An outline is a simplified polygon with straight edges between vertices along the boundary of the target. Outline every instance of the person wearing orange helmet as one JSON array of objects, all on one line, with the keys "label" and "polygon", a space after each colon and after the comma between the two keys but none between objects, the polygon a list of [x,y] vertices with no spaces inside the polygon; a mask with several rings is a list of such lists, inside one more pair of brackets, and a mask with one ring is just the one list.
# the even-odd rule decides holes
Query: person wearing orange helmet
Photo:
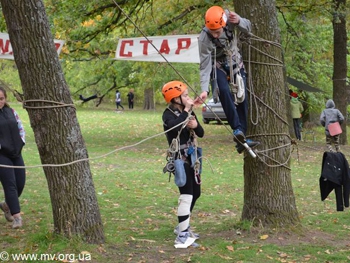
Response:
[{"label": "person wearing orange helmet", "polygon": [[[178,201],[178,207],[177,212],[178,220],[178,224],[174,231],[177,236],[175,240],[175,247],[180,248],[199,245],[193,242],[200,236],[191,231],[190,224],[190,216],[195,204],[201,193],[201,169],[196,169],[196,163],[201,152],[201,148],[197,147],[197,137],[204,137],[204,130],[192,109],[194,102],[189,96],[187,85],[180,81],[170,81],[163,86],[162,91],[165,101],[169,104],[162,114],[163,126],[169,146],[173,154],[171,158],[180,161],[179,166],[175,164],[175,183],[177,184],[180,194]],[[178,173],[182,170],[183,184],[176,183],[176,173]],[[169,173],[174,172],[170,169]],[[167,166],[168,168],[169,160]]]},{"label": "person wearing orange helmet", "polygon": [[[246,85],[246,73],[244,68],[242,56],[238,48],[240,34],[245,34],[247,37],[251,31],[251,23],[248,19],[240,17],[237,13],[226,10],[218,6],[213,6],[206,11],[205,18],[205,25],[200,34],[198,39],[200,62],[200,83],[202,92],[195,100],[195,104],[201,104],[205,101],[209,93],[209,85],[211,82],[213,97],[218,95],[229,124],[233,131],[234,139],[238,153],[242,153],[245,148],[242,143],[246,142],[250,148],[260,144],[250,139],[246,140],[248,108]],[[232,81],[238,79],[238,74],[241,81],[241,99],[239,101],[233,91]]]}]

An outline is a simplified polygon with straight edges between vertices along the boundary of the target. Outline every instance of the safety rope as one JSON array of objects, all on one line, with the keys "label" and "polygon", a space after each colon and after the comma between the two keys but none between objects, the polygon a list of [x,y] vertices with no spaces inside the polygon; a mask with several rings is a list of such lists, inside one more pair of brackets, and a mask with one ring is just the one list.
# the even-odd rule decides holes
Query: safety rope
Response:
[{"label": "safety rope", "polygon": [[[195,92],[196,96],[198,96],[198,95],[188,83],[185,79],[172,65],[159,51],[152,43],[142,31],[132,20],[116,2],[115,0],[112,0],[119,9],[131,22],[140,32],[146,39],[155,49],[179,76],[181,77],[191,90]],[[249,89],[247,88],[250,93],[251,101],[254,101],[251,99],[254,99],[256,107],[256,112],[257,120],[260,118],[258,117],[257,100],[258,100],[264,105],[270,109],[281,121],[288,124],[288,122],[278,115],[276,111],[275,111],[254,94],[254,90],[253,88]],[[264,42],[277,47],[282,49],[282,47],[279,43],[262,39],[262,38],[258,37],[251,33],[247,35],[247,39],[242,41],[243,42],[247,43],[251,48],[251,45],[249,39],[251,38],[258,41],[264,41]],[[284,65],[283,64],[283,62],[277,59],[274,59],[279,62],[278,66]],[[224,127],[228,130],[231,135],[233,133],[232,132],[225,124]],[[252,85],[252,78],[250,73],[248,77],[250,82]],[[215,116],[216,116],[218,120],[221,120],[217,115],[216,113],[212,111]],[[272,64],[266,63],[261,63],[266,65],[270,65]],[[269,54],[264,53],[266,55],[272,58],[273,57],[268,55]],[[208,106],[204,101],[203,103],[207,106]],[[277,163],[279,161],[275,160],[273,160]],[[249,69],[250,67],[250,60],[249,62]],[[283,166],[283,163],[279,164]],[[256,122],[252,122],[257,124],[257,121]],[[253,87],[253,85],[250,86]],[[256,63],[258,62],[253,62]],[[252,111],[252,106],[251,109]]]},{"label": "safety rope", "polygon": [[[192,109],[188,114],[188,116],[181,127],[181,128],[178,132],[177,137],[172,139],[172,141],[167,151],[166,158],[167,163],[163,169],[163,173],[169,172],[169,182],[171,175],[175,173],[175,162],[176,158],[179,159],[183,159],[181,152],[180,137],[182,130],[186,127],[188,123],[195,116],[192,116]],[[189,142],[187,142],[186,148],[183,148],[186,157],[194,155],[194,161],[192,164],[192,156],[191,159],[191,166],[194,170],[194,177],[197,184],[201,184],[200,175],[200,169],[201,165],[200,160],[198,157],[197,146],[198,148],[197,135],[193,129],[189,129],[191,141],[189,146]],[[168,105],[167,109],[177,116],[177,115]]]},{"label": "safety rope", "polygon": [[[37,109],[54,108],[67,107],[71,107],[75,108],[75,105],[73,104],[65,104],[65,103],[48,100],[45,100],[34,99],[30,100],[24,100],[23,103],[23,108],[32,109]],[[28,106],[27,103],[33,103],[35,102],[39,102],[55,104],[52,106]]]},{"label": "safety rope", "polygon": [[[164,132],[146,138],[135,144],[122,147],[103,155],[92,158],[85,158],[62,164],[45,164],[30,166],[16,166],[0,165],[0,167],[13,168],[26,168],[49,167],[58,167],[71,165],[80,162],[103,158],[118,151],[134,147],[152,138],[162,135],[181,125],[187,124],[188,120],[186,119],[185,121]],[[251,63],[276,66],[283,66],[283,62],[256,48],[249,43],[249,41],[241,41],[244,43],[248,43],[249,47],[249,57],[248,61],[249,65],[249,73],[251,68]],[[282,122],[287,124],[289,123],[280,116],[260,98],[255,96],[251,73],[248,77],[250,88],[246,87],[250,94],[250,104],[254,101],[256,112],[256,120],[251,120],[254,126],[258,124],[259,117],[258,113],[257,100],[272,111]],[[164,60],[187,85],[198,97],[196,92],[180,73],[164,56],[142,31],[124,11],[115,0],[113,0],[114,3],[119,9],[139,31]],[[288,168],[286,165],[290,158],[292,149],[286,161],[280,162],[266,155],[265,152],[276,150],[285,147],[292,147],[292,142],[284,145],[262,151],[255,150],[256,153],[264,156],[265,157],[277,164],[275,165],[268,164],[260,155],[258,158],[269,167],[275,167],[282,166]],[[250,59],[251,48],[279,62],[275,64],[252,61]],[[25,108],[35,109],[46,108],[69,107],[74,107],[74,104],[66,104],[58,102],[41,100],[28,100],[23,103],[34,102],[44,102],[57,104],[53,106],[31,106],[25,105]],[[251,33],[249,35],[250,39],[267,43],[275,46],[281,48],[280,44],[275,42],[266,40],[258,37]],[[220,122],[221,120],[218,115],[209,108]],[[232,134],[232,130],[226,125],[223,126]],[[252,119],[253,104],[250,105],[251,115],[250,113]],[[279,134],[267,135],[260,135],[263,136],[279,136]],[[203,103],[208,106],[204,101]],[[253,136],[259,136],[258,134]],[[248,139],[251,136],[247,136]],[[177,151],[177,148],[173,149]]]},{"label": "safety rope", "polygon": [[70,162],[59,164],[42,164],[38,165],[22,166],[16,166],[6,165],[0,164],[0,167],[9,168],[13,168],[18,169],[23,168],[30,168],[51,167],[62,167],[67,166],[78,163],[91,160],[100,159],[122,150],[132,148],[144,142],[159,136],[163,135],[180,126],[189,121],[187,119],[182,122],[169,129],[168,130],[154,135],[146,138],[134,144],[121,147],[105,154],[95,157],[84,158],[80,159]]}]

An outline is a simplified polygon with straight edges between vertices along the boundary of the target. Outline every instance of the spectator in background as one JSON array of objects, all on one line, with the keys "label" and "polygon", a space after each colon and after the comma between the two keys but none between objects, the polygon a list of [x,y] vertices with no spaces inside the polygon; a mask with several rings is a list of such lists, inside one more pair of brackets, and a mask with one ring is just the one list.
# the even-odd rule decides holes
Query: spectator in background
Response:
[{"label": "spectator in background", "polygon": [[295,92],[295,95],[291,97],[290,103],[291,109],[291,115],[293,120],[293,124],[296,138],[299,140],[301,140],[300,124],[300,120],[302,116],[302,113],[304,109],[301,103],[298,99],[298,96]]},{"label": "spectator in background", "polygon": [[134,105],[134,89],[130,89],[129,93],[127,95],[128,99],[128,103],[129,109],[133,109]]},{"label": "spectator in background", "polygon": [[289,91],[290,98],[294,97],[295,98],[299,97],[298,96],[298,94],[292,90],[290,88]]},{"label": "spectator in background", "polygon": [[342,114],[339,110],[335,108],[335,104],[333,100],[329,99],[326,103],[326,109],[323,110],[320,116],[320,121],[321,125],[325,127],[326,141],[327,147],[330,152],[333,152],[332,145],[332,140],[334,143],[334,145],[337,152],[339,152],[340,151],[339,140],[340,133],[332,136],[328,128],[329,124],[337,122],[339,122],[339,124],[342,124],[344,120],[344,116]]},{"label": "spectator in background", "polygon": [[[9,106],[6,100],[7,99],[6,90],[0,86],[0,164],[10,166],[24,166],[24,163],[21,152],[25,142],[25,132],[23,128],[22,123],[16,111]],[[19,198],[25,186],[25,168],[16,168],[0,167],[0,179],[5,195],[5,202],[0,203],[0,208],[4,213],[6,220],[12,222],[12,228],[16,229],[22,227],[22,220],[20,210]]]},{"label": "spectator in background", "polygon": [[124,109],[124,108],[121,104],[121,95],[119,91],[120,90],[116,90],[116,98],[115,100],[116,104],[116,108],[117,112],[120,106],[122,109],[123,111]]}]

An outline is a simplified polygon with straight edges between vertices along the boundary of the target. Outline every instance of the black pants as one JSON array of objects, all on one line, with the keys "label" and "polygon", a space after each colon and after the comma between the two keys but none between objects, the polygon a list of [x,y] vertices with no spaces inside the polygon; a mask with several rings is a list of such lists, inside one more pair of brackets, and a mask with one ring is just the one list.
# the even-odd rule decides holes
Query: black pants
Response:
[{"label": "black pants", "polygon": [[120,106],[124,111],[124,108],[121,104],[121,102],[116,102],[116,108],[117,110]]},{"label": "black pants", "polygon": [[299,140],[301,140],[300,125],[300,119],[298,118],[294,118],[293,121],[294,129],[296,138]]},{"label": "black pants", "polygon": [[198,198],[200,197],[201,193],[201,185],[196,183],[194,175],[194,169],[190,167],[191,166],[187,163],[184,164],[186,175],[186,183],[183,187],[179,187],[180,194],[185,194],[192,195],[193,197],[190,209],[191,213],[193,209]]},{"label": "black pants", "polygon": [[133,109],[134,107],[134,105],[133,100],[128,100],[129,108],[129,109]]},{"label": "black pants", "polygon": [[[19,198],[24,188],[26,179],[25,172],[25,168],[12,168],[0,167],[0,180],[3,187],[4,192],[5,196],[5,200],[10,210],[12,215],[15,214],[20,213],[20,209]],[[15,166],[24,166],[24,162],[22,156],[15,158],[9,158],[5,156],[0,154],[0,164],[4,165]]]}]

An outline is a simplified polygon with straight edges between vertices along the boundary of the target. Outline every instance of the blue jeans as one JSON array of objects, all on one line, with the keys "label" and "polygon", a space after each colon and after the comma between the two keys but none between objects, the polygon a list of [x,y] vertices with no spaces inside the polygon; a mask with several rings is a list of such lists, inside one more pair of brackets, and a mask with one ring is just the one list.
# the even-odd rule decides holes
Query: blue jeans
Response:
[{"label": "blue jeans", "polygon": [[294,118],[293,120],[293,124],[296,138],[299,140],[301,140],[300,125],[300,119],[298,118]]},{"label": "blue jeans", "polygon": [[234,104],[234,98],[231,92],[229,87],[229,83],[227,79],[227,75],[220,69],[216,68],[217,82],[219,89],[219,96],[222,106],[227,118],[227,120],[232,130],[240,129],[245,135],[247,131],[248,104],[248,96],[246,86],[246,73],[243,68],[240,71],[242,77],[244,81],[245,87],[245,100],[237,105]]}]

